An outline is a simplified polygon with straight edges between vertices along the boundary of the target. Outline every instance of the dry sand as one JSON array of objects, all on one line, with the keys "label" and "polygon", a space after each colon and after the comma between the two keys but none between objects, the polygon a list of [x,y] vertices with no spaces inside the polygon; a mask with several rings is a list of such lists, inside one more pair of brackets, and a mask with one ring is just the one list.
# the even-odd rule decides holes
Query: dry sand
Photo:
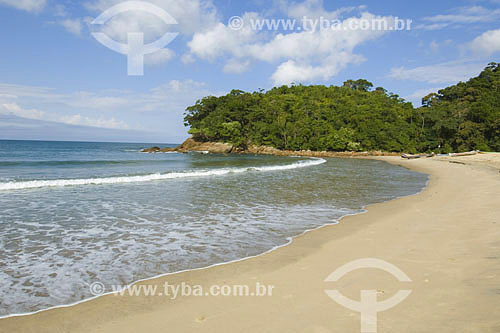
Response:
[{"label": "dry sand", "polygon": [[[207,269],[187,272],[147,281],[141,284],[179,284],[183,281],[191,285],[253,285],[257,282],[275,286],[271,297],[181,297],[174,300],[163,297],[106,296],[74,306],[46,311],[33,315],[0,320],[0,332],[259,332],[360,332],[360,314],[336,303],[325,294],[324,289],[336,289],[349,298],[359,300],[361,288],[378,290],[378,301],[387,299],[401,289],[412,289],[411,295],[400,304],[378,315],[378,332],[500,332],[500,154],[489,154],[468,157],[403,160],[393,157],[384,157],[380,159],[432,175],[429,186],[420,194],[368,207],[368,213],[344,218],[339,225],[321,228],[296,238],[291,244],[259,257]],[[338,267],[353,260],[368,257],[382,259],[397,266],[411,278],[412,282],[400,282],[388,273],[374,269],[363,269],[349,273],[337,282],[324,282],[325,278]]]}]

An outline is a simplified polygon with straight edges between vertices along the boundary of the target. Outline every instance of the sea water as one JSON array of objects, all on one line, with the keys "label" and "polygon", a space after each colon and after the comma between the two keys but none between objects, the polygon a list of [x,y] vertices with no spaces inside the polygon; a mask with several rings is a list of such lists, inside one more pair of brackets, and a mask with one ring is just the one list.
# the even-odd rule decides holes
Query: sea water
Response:
[{"label": "sea water", "polygon": [[112,285],[126,285],[138,280],[166,273],[209,266],[260,254],[287,243],[291,237],[321,226],[335,223],[343,216],[362,212],[366,205],[417,193],[425,186],[428,176],[375,160],[333,158],[329,159],[243,155],[226,155],[166,153],[146,154],[139,151],[154,144],[17,141],[0,141],[0,316],[38,311],[54,306],[74,303],[93,296],[89,286],[97,282],[102,283],[109,292]]}]

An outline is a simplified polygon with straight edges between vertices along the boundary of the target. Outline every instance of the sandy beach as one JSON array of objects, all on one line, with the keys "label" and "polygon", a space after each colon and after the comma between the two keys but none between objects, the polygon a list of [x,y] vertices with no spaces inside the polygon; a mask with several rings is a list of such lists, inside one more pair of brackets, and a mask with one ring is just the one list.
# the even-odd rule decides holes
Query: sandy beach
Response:
[{"label": "sandy beach", "polygon": [[[338,225],[328,226],[307,233],[294,239],[292,243],[261,256],[225,265],[180,273],[142,282],[138,285],[188,284],[208,289],[214,285],[273,285],[272,296],[189,296],[172,299],[168,297],[108,295],[70,307],[44,311],[33,315],[0,319],[0,332],[255,332],[360,332],[360,314],[336,303],[324,291],[334,289],[354,300],[360,300],[360,290],[377,290],[378,302],[389,298],[402,288],[412,290],[411,294],[398,305],[378,314],[378,332],[500,332],[500,154],[484,154],[467,157],[440,157],[407,161],[397,157],[377,157],[382,160],[431,175],[426,189],[419,194],[368,207],[366,213],[343,218]],[[326,277],[343,265],[360,258],[377,258],[395,265],[410,278],[412,282],[401,282],[386,272],[368,268],[350,272],[335,282],[325,282]]]}]

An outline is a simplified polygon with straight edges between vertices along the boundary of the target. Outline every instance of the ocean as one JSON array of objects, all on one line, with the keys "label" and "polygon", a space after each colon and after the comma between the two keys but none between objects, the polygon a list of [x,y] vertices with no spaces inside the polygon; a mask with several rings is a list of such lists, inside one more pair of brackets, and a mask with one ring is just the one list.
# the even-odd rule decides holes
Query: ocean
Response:
[{"label": "ocean", "polygon": [[199,268],[258,255],[288,243],[292,237],[327,224],[334,224],[345,215],[361,213],[367,205],[417,193],[423,189],[428,179],[426,175],[375,160],[333,158],[329,159],[243,155],[223,155],[166,153],[152,154],[140,153],[142,148],[163,144],[18,141],[0,141],[0,286],[0,316],[27,313],[77,302],[93,297],[89,286],[96,282],[101,283],[110,291],[111,285],[127,285],[135,281],[177,271]]}]

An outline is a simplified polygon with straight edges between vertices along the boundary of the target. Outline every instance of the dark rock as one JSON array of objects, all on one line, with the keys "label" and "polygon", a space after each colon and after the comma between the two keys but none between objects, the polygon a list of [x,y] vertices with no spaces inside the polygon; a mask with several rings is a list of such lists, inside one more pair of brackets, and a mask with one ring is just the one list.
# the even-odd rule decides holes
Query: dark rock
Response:
[{"label": "dark rock", "polygon": [[141,150],[141,152],[148,153],[155,153],[160,151],[161,149],[159,147],[155,146],[154,147],[148,148]]},{"label": "dark rock", "polygon": [[160,149],[159,152],[175,152],[176,150],[176,148],[165,147],[165,148]]},{"label": "dark rock", "polygon": [[190,137],[183,143],[175,149],[175,151],[182,152],[199,152],[218,153],[222,154],[229,153],[233,150],[233,145],[228,143],[212,142],[200,142],[195,140],[194,138]]}]

